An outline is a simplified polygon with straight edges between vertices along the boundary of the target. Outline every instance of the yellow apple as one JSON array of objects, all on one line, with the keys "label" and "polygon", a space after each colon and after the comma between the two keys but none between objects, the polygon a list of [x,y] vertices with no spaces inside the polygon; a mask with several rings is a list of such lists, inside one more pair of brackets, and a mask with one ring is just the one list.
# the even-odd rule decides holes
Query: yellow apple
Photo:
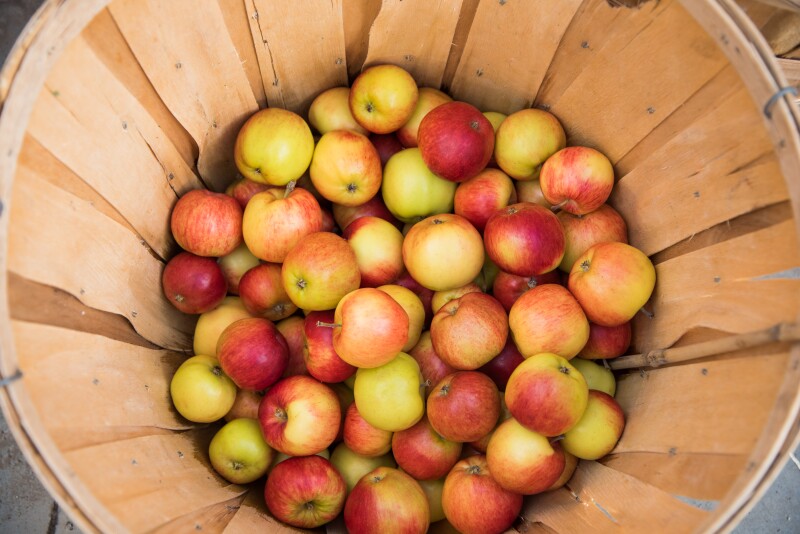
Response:
[{"label": "yellow apple", "polygon": [[442,493],[444,485],[444,478],[428,480],[417,480],[428,500],[430,511],[430,521],[431,523],[445,519],[445,515],[442,506]]},{"label": "yellow apple", "polygon": [[382,165],[377,150],[369,139],[363,134],[347,130],[334,130],[325,134],[320,138],[314,151],[309,171],[311,180],[315,188],[325,199],[343,206],[358,206],[373,198],[380,189],[382,177]]},{"label": "yellow apple", "polygon": [[354,388],[355,403],[362,417],[374,427],[394,432],[409,428],[418,422],[424,414],[425,404],[421,386],[422,382],[419,365],[410,355],[400,352],[394,359],[378,367],[370,368],[360,368],[356,373]]},{"label": "yellow apple", "polygon": [[499,167],[510,176],[518,180],[530,180],[537,179],[542,165],[548,157],[560,150],[566,146],[566,137],[563,127],[555,116],[543,110],[533,108],[529,108],[512,113],[500,124],[496,134],[494,156]]},{"label": "yellow apple", "polygon": [[274,450],[265,442],[258,420],[249,418],[238,418],[230,421],[217,431],[209,445],[209,457],[212,465],[217,473],[233,484],[247,484],[253,482],[265,474],[269,468],[274,456]]},{"label": "yellow apple", "polygon": [[363,70],[352,83],[349,96],[349,107],[354,118],[364,129],[377,134],[386,134],[395,131],[408,121],[417,103],[419,91],[415,80],[406,70],[394,65],[387,64],[371,66]]},{"label": "yellow apple", "polygon": [[611,452],[620,438],[625,426],[625,416],[620,406],[613,397],[603,392],[595,390],[590,390],[587,405],[583,415],[577,423],[565,433],[561,444],[565,451],[569,452],[579,458],[587,460],[597,460]]},{"label": "yellow apple", "polygon": [[316,131],[323,135],[333,130],[348,130],[367,135],[369,132],[357,123],[350,110],[349,105],[350,88],[346,87],[334,87],[324,91],[315,97],[310,106],[308,113],[309,121]]},{"label": "yellow apple", "polygon": [[417,135],[420,123],[424,117],[428,112],[442,104],[453,101],[452,97],[437,89],[429,87],[421,87],[418,91],[418,100],[414,110],[406,123],[396,131],[397,138],[404,147],[408,148],[417,146]]},{"label": "yellow apple", "polygon": [[407,288],[396,284],[390,284],[379,286],[378,289],[388,294],[405,310],[409,320],[409,327],[408,340],[402,350],[404,352],[410,351],[418,342],[422,332],[425,322],[425,311],[424,306],[421,300],[414,292]]},{"label": "yellow apple", "polygon": [[202,423],[210,423],[223,418],[233,405],[237,394],[237,388],[234,382],[223,372],[218,360],[214,356],[202,355],[197,355],[189,358],[181,364],[175,372],[170,382],[170,395],[176,410],[185,418],[193,422]]},{"label": "yellow apple", "polygon": [[452,212],[457,184],[436,176],[425,164],[418,148],[409,148],[396,153],[386,163],[383,174],[382,195],[384,203],[393,216],[403,222],[414,222],[433,214]]},{"label": "yellow apple", "polygon": [[229,296],[224,298],[223,302],[212,310],[201,314],[197,320],[193,340],[193,350],[195,355],[216,356],[216,346],[220,335],[226,327],[237,320],[247,318],[251,316],[238,296]]},{"label": "yellow apple", "polygon": [[499,112],[493,111],[486,111],[482,113],[492,125],[492,127],[496,133],[500,125],[505,119],[507,115]]},{"label": "yellow apple", "polygon": [[611,370],[593,361],[584,359],[577,356],[569,361],[585,378],[590,390],[596,390],[605,392],[613,397],[616,391],[616,383],[615,378]]}]

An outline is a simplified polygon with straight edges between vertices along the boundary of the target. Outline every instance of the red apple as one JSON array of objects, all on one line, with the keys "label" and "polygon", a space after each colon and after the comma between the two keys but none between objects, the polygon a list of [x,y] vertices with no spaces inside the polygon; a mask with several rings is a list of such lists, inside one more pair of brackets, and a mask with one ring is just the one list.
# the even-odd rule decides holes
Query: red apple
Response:
[{"label": "red apple", "polygon": [[283,286],[281,275],[281,265],[272,263],[262,263],[247,271],[240,280],[239,291],[242,302],[249,313],[255,316],[263,317],[272,321],[278,321],[291,315],[297,310],[297,306],[292,302]]},{"label": "red apple", "polygon": [[515,187],[511,178],[503,172],[497,169],[487,168],[472,178],[461,183],[456,190],[454,202],[454,212],[468,219],[479,231],[483,232],[487,221],[495,212],[509,205],[517,202],[517,196]]},{"label": "red apple", "polygon": [[339,228],[344,231],[351,222],[361,217],[368,216],[378,217],[392,223],[398,230],[402,224],[394,217],[385,205],[381,196],[377,195],[363,204],[356,206],[343,206],[335,203],[331,206],[334,219]]},{"label": "red apple", "polygon": [[574,215],[562,209],[557,215],[564,229],[565,237],[565,254],[558,268],[568,273],[574,264],[576,259],[592,246],[599,243],[613,241],[628,243],[627,232],[627,226],[621,215],[608,204],[603,204],[596,209],[583,215]]},{"label": "red apple", "polygon": [[178,245],[185,250],[199,256],[212,257],[220,257],[229,254],[242,243],[242,209],[238,202],[231,196],[202,189],[195,189],[184,194],[176,203],[171,213],[170,224],[171,231]]},{"label": "red apple", "polygon": [[264,496],[267,508],[278,520],[296,527],[310,529],[319,527],[334,519],[344,507],[347,491],[343,478],[327,459],[314,455],[289,458],[274,466],[270,472],[265,485]]},{"label": "red apple", "polygon": [[289,350],[289,357],[287,366],[282,376],[283,378],[296,375],[308,375],[309,373],[306,367],[304,356],[305,335],[304,328],[304,318],[295,315],[286,318],[276,323],[276,327],[283,336],[287,343]]},{"label": "red apple", "polygon": [[539,178],[543,196],[549,203],[575,215],[586,214],[600,207],[608,199],[614,184],[614,170],[608,158],[600,152],[592,148],[580,146],[571,146],[562,149],[551,156],[543,163]]},{"label": "red apple", "polygon": [[343,236],[354,250],[361,275],[361,287],[376,287],[391,283],[400,275],[404,268],[402,253],[403,234],[394,225],[381,218],[366,215],[355,220],[344,229]]},{"label": "red apple", "polygon": [[437,89],[429,87],[420,87],[418,91],[418,100],[414,110],[408,121],[395,132],[397,138],[404,148],[417,147],[418,143],[417,141],[419,126],[424,117],[433,109],[438,106],[453,100],[449,95]]},{"label": "red apple", "polygon": [[630,345],[632,334],[631,322],[629,321],[616,326],[608,327],[590,322],[589,338],[583,349],[578,354],[579,357],[592,360],[601,359],[612,359],[625,354]]},{"label": "red apple", "polygon": [[514,303],[527,291],[543,284],[560,284],[561,280],[559,271],[553,270],[542,274],[530,276],[520,276],[502,271],[498,272],[495,278],[492,290],[492,294],[503,306],[506,311],[510,311]]},{"label": "red apple", "polygon": [[439,105],[426,114],[420,123],[417,140],[424,162],[433,173],[442,178],[455,182],[462,182],[475,176],[485,168],[493,154],[495,139],[494,128],[487,118],[475,107],[465,102],[454,101]]},{"label": "red apple", "polygon": [[391,449],[398,466],[414,478],[418,480],[432,480],[444,477],[461,457],[462,443],[449,440],[443,437],[434,430],[427,417],[423,416],[421,420],[412,427],[394,433],[391,442]]},{"label": "red apple", "polygon": [[458,370],[447,364],[439,357],[434,348],[432,343],[430,331],[426,331],[422,333],[418,342],[409,352],[419,365],[426,391],[426,397],[429,395],[435,385],[448,375]]},{"label": "red apple", "polygon": [[565,247],[564,231],[557,217],[548,209],[536,204],[526,203],[517,203],[495,212],[487,221],[484,231],[484,241],[487,254],[501,270],[520,276],[531,276],[545,273],[556,268],[563,258]]},{"label": "red apple", "polygon": [[349,494],[344,507],[344,518],[345,526],[349,534],[370,534],[388,532],[401,532],[411,534],[424,534],[428,529],[430,517],[429,505],[425,494],[419,484],[409,475],[397,469],[389,467],[378,467],[362,477]]},{"label": "red apple", "polygon": [[215,308],[223,301],[227,293],[227,283],[220,267],[213,258],[198,256],[188,252],[180,252],[168,261],[162,273],[162,290],[168,301],[177,309],[184,313],[191,314],[202,314]]},{"label": "red apple", "polygon": [[474,455],[458,462],[446,477],[442,495],[442,504],[446,518],[462,534],[500,534],[511,527],[521,512],[523,501],[522,495],[504,489],[494,479],[484,455]]},{"label": "red apple", "polygon": [[604,392],[596,390],[590,390],[586,409],[578,422],[569,430],[565,434],[561,444],[565,450],[581,459],[590,460],[597,460],[608,454],[613,450],[621,436],[625,425],[625,418],[623,410],[613,397]]},{"label": "red apple", "polygon": [[241,243],[235,250],[217,260],[220,267],[226,280],[229,294],[239,295],[239,283],[242,277],[246,272],[260,263],[260,260],[251,253],[244,243]]},{"label": "red apple", "polygon": [[418,88],[415,80],[409,73],[400,67],[389,64],[368,66],[357,77],[350,86],[349,105],[352,115],[358,123],[369,132],[383,134],[394,132],[407,122],[414,110],[418,97]]},{"label": "red apple", "polygon": [[566,485],[573,475],[577,467],[579,460],[576,456],[566,451],[561,447],[565,460],[565,466],[559,478],[545,491],[553,491]]},{"label": "red apple", "polygon": [[509,337],[504,348],[500,353],[478,369],[478,370],[491,378],[495,383],[500,391],[505,391],[506,386],[509,378],[518,365],[526,359],[522,356],[511,338]]},{"label": "red apple", "polygon": [[444,291],[438,291],[434,292],[431,304],[434,315],[443,306],[451,301],[459,298],[469,293],[482,293],[483,291],[481,287],[475,282],[472,282],[460,287]]},{"label": "red apple", "polygon": [[331,210],[327,208],[322,208],[321,212],[322,218],[321,232],[328,232],[339,233],[339,230],[337,226]]},{"label": "red apple", "polygon": [[305,344],[304,353],[305,365],[310,375],[323,382],[330,383],[342,382],[356,373],[356,368],[340,358],[333,347],[333,329],[326,326],[318,326],[317,322],[330,323],[334,322],[334,311],[330,310],[310,312],[305,318],[304,323]]},{"label": "red apple", "polygon": [[382,456],[390,451],[392,446],[393,432],[380,429],[375,427],[365,420],[359,413],[356,404],[352,403],[348,408],[346,412],[343,424],[343,441],[352,451],[363,456],[370,457]]},{"label": "red apple", "polygon": [[380,189],[382,177],[382,168],[379,156],[374,146],[365,135],[347,130],[334,130],[323,135],[317,143],[309,170],[312,182],[319,193],[329,201],[348,206],[357,206],[374,197]]},{"label": "red apple", "polygon": [[501,400],[501,412],[497,424],[494,429],[487,434],[477,440],[468,443],[469,447],[475,451],[470,454],[478,453],[477,452],[485,454],[490,440],[498,426],[508,419],[512,418],[504,399],[504,395],[501,394],[500,398]]},{"label": "red apple", "polygon": [[356,122],[349,108],[349,99],[350,91],[349,87],[334,87],[321,92],[312,100],[308,112],[309,122],[314,129],[322,135],[334,130],[348,130],[366,135],[368,132]]},{"label": "red apple", "polygon": [[421,300],[414,292],[407,288],[394,284],[378,286],[378,289],[390,295],[404,310],[408,316],[409,320],[409,325],[408,338],[401,352],[407,352],[413,348],[418,342],[423,330],[425,321],[425,311],[424,306]]},{"label": "red apple", "polygon": [[264,394],[255,390],[238,388],[233,405],[223,418],[227,421],[241,418],[258,419],[258,410]]},{"label": "red apple", "polygon": [[286,340],[271,321],[261,318],[245,318],[234,322],[225,329],[220,336],[217,347],[217,355],[223,370],[240,388],[263,390],[271,386],[280,379],[288,364],[289,350]]},{"label": "red apple", "polygon": [[475,371],[459,371],[446,377],[436,384],[426,402],[427,413],[431,426],[444,438],[458,442],[469,442],[477,440],[492,431],[497,423],[500,413],[500,395],[494,382],[485,374]]},{"label": "red apple", "polygon": [[264,183],[256,182],[243,177],[241,177],[234,181],[226,188],[225,193],[235,199],[241,207],[243,211],[250,199],[256,194],[265,191],[271,187],[274,187]]},{"label": "red apple", "polygon": [[378,152],[381,162],[383,168],[391,157],[391,156],[400,151],[404,148],[394,133],[389,133],[387,134],[370,134],[369,138]]}]

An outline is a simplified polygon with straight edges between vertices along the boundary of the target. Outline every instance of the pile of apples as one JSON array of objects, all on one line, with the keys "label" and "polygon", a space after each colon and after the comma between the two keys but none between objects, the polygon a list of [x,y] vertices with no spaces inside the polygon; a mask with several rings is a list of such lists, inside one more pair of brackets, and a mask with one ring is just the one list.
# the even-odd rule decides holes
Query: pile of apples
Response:
[{"label": "pile of apples", "polygon": [[602,153],[587,146],[567,146],[565,131],[555,116],[540,109],[524,109],[508,115],[481,111],[438,90],[418,86],[410,73],[392,64],[367,67],[351,85],[323,91],[310,106],[307,119],[285,109],[265,108],[249,118],[238,133],[233,156],[241,175],[222,193],[196,189],[180,197],[171,214],[171,231],[182,250],[166,264],[162,280],[165,297],[182,312],[198,315],[192,355],[176,370],[171,382],[171,397],[178,412],[191,421],[209,423],[225,420],[209,444],[209,458],[215,470],[231,483],[246,484],[265,478],[264,498],[270,513],[289,525],[312,529],[338,518],[350,532],[425,532],[432,523],[445,521],[461,532],[503,532],[519,517],[524,497],[565,485],[580,460],[598,460],[615,448],[626,420],[616,399],[612,371],[594,361],[617,357],[627,351],[631,337],[630,319],[646,304],[655,286],[655,271],[647,255],[628,244],[624,219],[606,202],[615,182],[612,165]]}]

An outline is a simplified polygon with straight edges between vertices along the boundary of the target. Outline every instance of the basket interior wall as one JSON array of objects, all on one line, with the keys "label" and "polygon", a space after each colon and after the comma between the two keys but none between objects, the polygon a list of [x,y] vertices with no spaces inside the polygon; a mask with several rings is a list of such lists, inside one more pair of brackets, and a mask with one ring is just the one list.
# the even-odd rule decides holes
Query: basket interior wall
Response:
[{"label": "basket interior wall", "polygon": [[[609,155],[618,177],[611,202],[628,222],[631,242],[653,257],[659,282],[649,306],[654,318],[636,317],[633,349],[637,352],[768,327],[800,316],[798,292],[798,238],[789,193],[760,107],[715,41],[675,0],[652,2],[639,9],[616,9],[599,0],[532,2],[391,0],[278,2],[265,0],[114,0],[66,45],[37,95],[23,138],[9,200],[7,286],[15,354],[4,354],[3,370],[22,368],[25,380],[12,392],[34,440],[79,508],[92,510],[90,521],[104,529],[183,531],[200,524],[205,530],[257,528],[265,513],[255,491],[226,483],[209,468],[204,450],[213,428],[186,422],[172,408],[167,391],[171,374],[190,349],[194,324],[160,296],[160,275],[165,261],[176,249],[168,228],[169,212],[179,195],[199,186],[221,191],[236,175],[232,160],[233,139],[244,119],[267,104],[305,113],[312,98],[327,87],[346,84],[366,65],[389,62],[408,68],[420,85],[438,87],[483,109],[508,113],[531,105],[550,110],[564,123],[570,144],[587,144]],[[618,396],[629,422],[616,451],[601,463],[583,461],[568,487],[527,501],[526,522],[558,531],[641,529],[668,522],[675,532],[692,530],[723,510],[732,490],[753,467],[751,457],[781,402],[786,380],[797,382],[798,352],[782,345],[620,377]],[[74,2],[58,7],[67,16]],[[703,500],[706,510],[686,500]]]}]

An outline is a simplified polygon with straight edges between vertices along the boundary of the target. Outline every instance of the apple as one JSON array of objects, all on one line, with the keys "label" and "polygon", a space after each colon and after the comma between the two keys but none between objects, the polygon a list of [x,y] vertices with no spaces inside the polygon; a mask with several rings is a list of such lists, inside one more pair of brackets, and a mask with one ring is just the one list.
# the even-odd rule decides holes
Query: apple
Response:
[{"label": "apple", "polygon": [[579,303],[566,288],[557,284],[543,284],[525,292],[513,305],[508,315],[509,327],[515,343],[521,354],[526,358],[542,352],[553,352],[567,359],[571,359],[578,354],[588,340],[589,332],[589,323]]},{"label": "apple", "polygon": [[246,418],[237,418],[228,422],[217,431],[210,442],[208,452],[210,461],[215,471],[228,481],[234,484],[248,484],[260,478],[266,473],[273,459],[274,452],[264,440],[259,423],[256,419]]},{"label": "apple", "polygon": [[411,427],[394,433],[391,439],[391,449],[398,466],[418,481],[423,480],[436,480],[444,477],[460,458],[462,450],[462,443],[446,439],[439,434],[431,425],[427,417],[423,416],[421,420]]},{"label": "apple", "polygon": [[271,386],[281,378],[288,364],[289,350],[287,342],[272,322],[266,319],[253,317],[238,320],[227,327],[220,335],[217,347],[217,355],[224,372],[241,388],[262,390]]},{"label": "apple", "polygon": [[531,495],[545,491],[557,481],[565,467],[565,458],[560,446],[556,443],[551,443],[548,438],[525,427],[512,417],[499,425],[495,430],[487,446],[486,459],[493,476],[500,486],[510,491],[525,495]]},{"label": "apple", "polygon": [[425,325],[429,325],[433,317],[432,304],[433,291],[423,286],[410,275],[406,269],[393,284],[407,288],[416,294],[420,299],[425,310]]},{"label": "apple", "polygon": [[315,311],[333,309],[344,296],[360,286],[360,275],[356,256],[352,248],[344,238],[329,232],[317,232],[303,237],[288,253],[282,265],[282,276],[283,286],[292,302],[302,310]]},{"label": "apple", "polygon": [[281,265],[272,263],[262,263],[247,271],[240,280],[240,296],[245,307],[251,315],[263,317],[272,321],[279,321],[293,314],[298,308],[289,297],[283,285],[281,275]]},{"label": "apple", "polygon": [[477,370],[485,374],[494,381],[500,391],[505,391],[506,386],[509,378],[513,372],[525,359],[520,353],[512,339],[509,337],[504,347],[499,354]]},{"label": "apple", "polygon": [[598,364],[595,362],[577,357],[569,361],[584,377],[590,390],[595,390],[602,391],[613,397],[616,391],[616,381],[611,369]]},{"label": "apple", "polygon": [[334,310],[309,312],[304,321],[305,346],[303,351],[305,366],[309,374],[322,382],[334,384],[342,381],[356,373],[356,367],[344,361],[335,351],[333,341],[333,330],[325,326],[319,326],[317,322],[330,323],[334,321]]},{"label": "apple", "polygon": [[272,448],[291,456],[304,456],[313,455],[327,448],[335,440],[341,421],[341,412],[337,395],[330,387],[308,376],[298,375],[281,379],[267,391],[259,408],[259,419],[265,439]]},{"label": "apple", "polygon": [[611,163],[605,155],[593,148],[581,146],[570,146],[560,150],[548,158],[542,166],[539,178],[543,195],[548,202],[564,211],[577,215],[588,214],[601,206],[608,199],[614,184],[614,171]]},{"label": "apple", "polygon": [[495,480],[484,455],[473,455],[458,462],[445,479],[442,495],[442,506],[447,520],[462,534],[500,534],[511,527],[521,512],[524,496],[502,488]]},{"label": "apple", "polygon": [[258,410],[263,396],[263,392],[247,389],[238,388],[234,402],[229,411],[225,414],[224,419],[229,422],[233,420],[241,418],[258,419]]},{"label": "apple", "polygon": [[557,118],[549,112],[533,108],[528,108],[511,113],[499,126],[495,138],[494,156],[499,167],[514,179],[525,181],[538,179],[542,164],[552,155],[566,146],[566,137],[563,127]]},{"label": "apple", "polygon": [[243,211],[250,199],[256,194],[265,191],[271,187],[273,187],[264,183],[256,182],[243,177],[240,177],[227,186],[224,193],[236,199]]},{"label": "apple", "polygon": [[438,291],[434,292],[431,304],[433,313],[436,314],[444,305],[469,293],[481,293],[483,292],[480,286],[474,282],[469,283],[460,287],[444,291]]},{"label": "apple", "polygon": [[346,206],[357,206],[374,197],[380,189],[382,177],[382,167],[378,153],[374,146],[365,135],[347,130],[335,130],[324,134],[317,143],[309,170],[312,182],[319,193],[329,201]]},{"label": "apple", "polygon": [[509,330],[508,318],[501,304],[493,296],[480,292],[472,292],[450,301],[437,311],[433,318],[430,329],[433,346],[438,356],[451,367],[463,370],[474,370],[487,363],[502,351],[508,338]]},{"label": "apple", "polygon": [[344,419],[348,409],[354,402],[354,394],[351,385],[347,381],[354,381],[356,375],[354,374],[344,381],[328,384],[335,392],[338,398],[340,406],[341,417],[342,417],[340,426],[335,439],[337,443],[343,441]]},{"label": "apple", "polygon": [[216,356],[216,349],[219,336],[225,328],[236,320],[251,317],[238,296],[227,296],[217,307],[200,315],[195,326],[193,338],[193,351],[195,355],[201,355]]},{"label": "apple", "polygon": [[613,397],[602,391],[590,390],[588,398],[588,403],[583,415],[577,423],[569,430],[565,434],[561,444],[564,449],[579,458],[586,460],[598,460],[612,451],[622,434],[625,424],[625,418],[623,410]]},{"label": "apple", "polygon": [[577,423],[586,408],[589,391],[587,383],[578,370],[562,357],[551,353],[541,353],[527,359],[516,368],[509,379],[505,392],[505,401],[512,416],[524,427],[548,437],[561,435]]},{"label": "apple", "polygon": [[561,281],[560,274],[557,270],[552,270],[542,274],[530,276],[520,276],[502,271],[498,272],[495,278],[492,290],[492,294],[501,304],[508,313],[516,301],[527,291],[543,284],[560,284]]},{"label": "apple", "polygon": [[344,206],[334,203],[332,205],[332,212],[335,222],[343,232],[350,223],[361,217],[368,216],[374,216],[386,220],[399,229],[401,224],[391,213],[385,205],[381,196],[377,195],[359,206]]},{"label": "apple", "polygon": [[446,363],[439,357],[434,348],[432,343],[430,331],[424,331],[416,345],[411,349],[409,353],[417,362],[419,366],[425,388],[425,397],[427,398],[434,386],[446,376],[458,370]]},{"label": "apple", "polygon": [[352,115],[361,126],[372,133],[384,134],[396,131],[409,120],[415,108],[418,98],[418,88],[415,80],[407,71],[395,65],[386,64],[367,67],[355,79],[350,87],[349,104]]},{"label": "apple", "polygon": [[344,521],[348,534],[372,534],[382,532],[401,532],[411,534],[423,534],[427,531],[430,520],[430,513],[427,498],[419,484],[409,475],[397,469],[389,467],[378,467],[361,478],[348,495],[344,509]]},{"label": "apple", "polygon": [[360,134],[367,135],[368,131],[358,124],[350,111],[349,105],[350,87],[332,87],[320,93],[312,100],[308,112],[309,122],[314,129],[322,135],[335,130],[349,130]]},{"label": "apple", "polygon": [[573,475],[577,467],[579,460],[576,456],[566,451],[561,447],[565,460],[565,466],[559,478],[545,491],[553,491],[566,485]]},{"label": "apple", "polygon": [[430,514],[430,522],[433,523],[444,520],[445,516],[441,502],[444,483],[444,476],[443,478],[428,480],[422,480],[416,479],[425,494],[428,501]]},{"label": "apple", "polygon": [[304,318],[296,315],[293,315],[277,322],[275,325],[286,341],[289,351],[289,356],[286,368],[281,378],[297,375],[309,375],[304,358],[305,335],[304,328]]},{"label": "apple", "polygon": [[454,212],[468,219],[479,231],[483,232],[487,221],[496,211],[517,202],[517,193],[512,179],[498,169],[486,168],[473,177],[459,184],[454,197]]},{"label": "apple", "polygon": [[481,235],[467,219],[455,214],[444,213],[428,217],[415,224],[405,237],[402,248],[404,264],[413,278],[425,287],[434,291],[444,291],[463,286],[472,281],[481,271],[484,261],[484,250]]},{"label": "apple", "polygon": [[564,231],[557,217],[548,209],[536,204],[528,203],[516,203],[497,211],[489,218],[484,229],[484,240],[486,252],[501,270],[519,276],[530,276],[542,274],[555,269],[560,263],[564,255],[565,245]]},{"label": "apple", "polygon": [[235,295],[239,295],[239,283],[243,275],[250,269],[259,265],[260,260],[251,253],[244,243],[241,243],[234,251],[218,259],[217,261],[222,271],[227,283],[228,293]]},{"label": "apple", "polygon": [[453,99],[447,94],[437,89],[430,87],[420,87],[418,90],[418,99],[415,108],[407,122],[394,133],[403,147],[410,148],[418,146],[418,132],[420,124],[424,117],[433,109],[445,103],[452,102]]},{"label": "apple", "polygon": [[454,198],[457,184],[437,176],[425,165],[419,148],[409,148],[398,152],[389,159],[384,167],[381,191],[383,200],[387,208],[395,218],[403,222],[415,222],[431,215],[452,212],[454,204]]},{"label": "apple", "polygon": [[407,352],[413,348],[419,340],[425,323],[426,315],[424,306],[421,299],[411,290],[405,287],[395,284],[381,285],[377,289],[386,293],[392,297],[405,311],[409,320],[408,338],[406,343],[400,351]]},{"label": "apple", "polygon": [[504,395],[501,394],[500,398],[501,409],[497,424],[494,429],[487,434],[477,440],[468,443],[468,445],[474,452],[467,454],[481,453],[485,454],[490,440],[494,433],[494,430],[501,424],[512,417],[510,411],[509,411],[504,399]]},{"label": "apple", "polygon": [[352,403],[347,409],[343,425],[343,441],[352,451],[363,456],[374,457],[385,455],[391,450],[392,446],[393,432],[380,429],[373,426],[361,416],[355,403]]},{"label": "apple", "polygon": [[500,415],[500,395],[494,382],[485,374],[475,371],[459,371],[447,376],[434,386],[426,404],[428,418],[432,427],[445,439],[458,442],[471,442],[479,439],[493,430]]},{"label": "apple", "polygon": [[612,359],[622,355],[626,352],[630,345],[632,336],[632,331],[631,322],[629,321],[616,326],[608,327],[590,322],[590,327],[589,338],[583,349],[578,354],[579,357],[590,360],[601,359]]},{"label": "apple", "polygon": [[523,181],[515,180],[515,187],[517,194],[518,202],[527,202],[541,205],[544,207],[550,208],[551,204],[545,199],[542,193],[540,183],[538,179]]},{"label": "apple", "polygon": [[500,112],[492,111],[484,111],[483,114],[491,124],[495,133],[496,133],[501,123],[506,119],[508,115]]},{"label": "apple", "polygon": [[425,410],[425,403],[421,388],[422,381],[418,364],[410,355],[401,352],[392,360],[381,366],[373,368],[359,368],[356,373],[354,388],[355,403],[362,417],[375,427],[388,431],[395,432],[411,427],[421,419]]},{"label": "apple", "polygon": [[370,134],[369,138],[378,152],[383,168],[385,166],[391,156],[405,148],[394,133],[390,133],[388,134]]},{"label": "apple", "polygon": [[272,107],[257,111],[246,121],[238,132],[234,147],[234,161],[239,171],[244,177],[254,181],[276,186],[284,186],[299,179],[309,166],[314,149],[314,140],[310,128],[304,119],[296,113],[284,109]]},{"label": "apple", "polygon": [[562,271],[569,273],[577,258],[592,246],[599,243],[613,241],[628,243],[627,232],[627,226],[623,218],[614,208],[607,204],[603,204],[596,209],[583,215],[574,215],[564,210],[558,212],[557,217],[561,223],[565,234],[565,253],[559,267]]},{"label": "apple", "polygon": [[170,226],[173,237],[181,248],[198,256],[217,257],[227,255],[242,243],[242,208],[236,200],[228,195],[203,189],[193,189],[179,198],[172,210],[170,220]]},{"label": "apple", "polygon": [[[275,466],[291,458],[295,458],[295,456],[291,456],[281,452],[276,452],[273,460],[267,473],[268,475]],[[330,453],[328,449],[325,449],[313,455],[328,460],[330,459]]]},{"label": "apple", "polygon": [[237,392],[236,384],[224,373],[216,357],[205,355],[197,355],[189,358],[182,363],[174,373],[170,383],[170,394],[172,402],[179,414],[189,421],[200,423],[209,423],[221,419],[233,406]]},{"label": "apple", "polygon": [[244,241],[251,252],[261,260],[274,263],[282,263],[289,251],[304,237],[312,233],[321,231],[322,225],[322,213],[320,205],[311,193],[304,189],[288,187],[286,189],[274,188],[254,195],[243,212],[243,231]]},{"label": "apple", "polygon": [[265,485],[264,496],[267,507],[275,518],[292,526],[309,529],[320,527],[336,518],[344,507],[347,491],[343,478],[333,466],[330,461],[315,455],[290,458],[273,467]]},{"label": "apple", "polygon": [[381,218],[372,216],[365,216],[357,219],[348,225],[344,230],[342,235],[348,242],[355,253],[361,277],[361,287],[376,287],[394,282],[404,269],[402,251],[403,235],[397,227]]},{"label": "apple", "polygon": [[336,446],[331,454],[330,461],[343,477],[349,492],[364,475],[379,467],[396,467],[396,463],[393,457],[390,453],[375,457],[369,457],[358,454],[352,451],[343,441]]},{"label": "apple", "polygon": [[162,272],[162,292],[173,307],[186,314],[200,314],[210,311],[222,303],[227,293],[227,283],[220,267],[214,259],[196,255],[185,251],[177,254],[168,261]]},{"label": "apple", "polygon": [[617,326],[632,319],[649,299],[655,286],[656,275],[654,267],[648,256],[638,249],[628,244],[617,242],[608,242],[595,245],[577,259],[569,275],[568,284],[569,289],[580,304],[589,320],[603,326]]}]

